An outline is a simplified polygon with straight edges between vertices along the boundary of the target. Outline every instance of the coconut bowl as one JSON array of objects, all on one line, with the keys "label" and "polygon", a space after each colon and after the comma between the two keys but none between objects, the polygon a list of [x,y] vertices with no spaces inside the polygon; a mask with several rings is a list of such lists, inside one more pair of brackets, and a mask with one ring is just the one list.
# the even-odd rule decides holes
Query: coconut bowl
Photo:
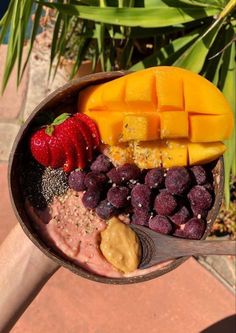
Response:
[{"label": "coconut bowl", "polygon": [[[47,256],[60,265],[68,269],[74,273],[87,279],[103,283],[112,284],[129,284],[147,281],[158,277],[171,271],[183,263],[189,257],[183,257],[173,260],[161,268],[158,268],[154,271],[150,273],[133,277],[112,278],[100,276],[90,272],[76,265],[71,261],[63,257],[47,245],[45,241],[39,235],[36,230],[25,209],[24,198],[21,187],[20,181],[21,173],[27,161],[25,157],[28,150],[28,141],[32,128],[36,127],[41,116],[53,112],[55,116],[59,114],[61,109],[68,107],[74,107],[75,111],[76,102],[79,92],[86,87],[96,84],[107,82],[128,74],[128,72],[117,71],[119,72],[98,73],[86,76],[82,78],[74,80],[66,84],[52,93],[47,97],[37,106],[21,128],[15,140],[10,156],[8,176],[11,202],[18,221],[26,234],[34,244]],[[213,170],[215,199],[214,204],[207,217],[207,226],[202,239],[205,239],[210,232],[212,226],[219,212],[222,201],[224,182],[224,165],[222,156],[215,164]]]}]

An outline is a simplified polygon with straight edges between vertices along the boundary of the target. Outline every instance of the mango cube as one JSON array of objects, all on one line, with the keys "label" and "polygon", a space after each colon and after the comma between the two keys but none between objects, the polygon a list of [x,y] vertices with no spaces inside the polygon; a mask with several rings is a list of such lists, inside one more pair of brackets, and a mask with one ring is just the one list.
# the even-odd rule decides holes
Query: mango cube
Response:
[{"label": "mango cube", "polygon": [[185,110],[190,113],[207,114],[221,114],[232,113],[231,108],[229,104],[224,96],[217,87],[210,82],[204,78],[200,76],[186,71],[186,75],[184,77],[184,86],[185,106]]},{"label": "mango cube", "polygon": [[148,141],[146,142],[134,143],[133,150],[133,156],[135,164],[141,169],[149,169],[162,166],[161,165],[161,151],[157,141]]},{"label": "mango cube", "polygon": [[[125,94],[126,78],[122,77],[104,84],[101,98],[104,105],[105,105],[109,108],[111,108],[112,112],[117,111],[121,112],[121,111],[125,110],[125,106],[124,99]],[[107,90],[106,88],[107,84],[108,86]]]},{"label": "mango cube", "polygon": [[120,137],[122,132],[123,118],[123,113],[121,112],[116,112],[112,113],[108,111],[88,111],[84,113],[96,122],[100,133],[102,143],[111,145],[115,145],[119,143]]},{"label": "mango cube", "polygon": [[222,141],[228,139],[233,129],[233,116],[230,112],[230,114],[218,115],[190,115],[190,142],[209,142]]},{"label": "mango cube", "polygon": [[125,102],[128,108],[136,112],[143,111],[156,111],[156,107],[157,103],[156,98],[155,81],[155,77],[151,71],[147,71],[142,73],[142,80],[143,84],[141,86],[140,82],[136,77],[136,73],[126,76]]},{"label": "mango cube", "polygon": [[188,143],[188,149],[189,163],[190,165],[207,163],[214,160],[215,159],[219,158],[225,152],[226,148],[226,147],[223,143],[219,142],[213,142],[209,143]]},{"label": "mango cube", "polygon": [[176,140],[171,140],[164,143],[163,142],[160,148],[161,150],[161,156],[162,166],[166,168],[168,168],[178,166],[184,166],[188,165],[188,154],[187,143],[186,141]]},{"label": "mango cube", "polygon": [[161,111],[180,110],[184,110],[184,102],[183,89],[182,74],[177,70],[176,72],[175,68],[169,67],[159,67],[156,76],[156,91],[158,103],[158,110]]},{"label": "mango cube", "polygon": [[160,135],[162,139],[167,138],[188,138],[188,132],[189,134],[188,125],[188,113],[187,113],[183,111],[177,111],[175,112],[171,111],[169,112],[162,112],[160,115],[160,126],[161,128]]},{"label": "mango cube", "polygon": [[127,114],[124,116],[122,136],[122,141],[126,142],[127,141],[133,140],[144,141],[155,140],[159,138],[159,116],[157,112],[147,112],[149,113],[135,114]]},{"label": "mango cube", "polygon": [[96,86],[92,86],[84,89],[79,92],[78,105],[78,112],[82,112],[85,113],[86,111],[99,110],[105,110],[106,108],[102,100],[102,87],[98,85]]}]

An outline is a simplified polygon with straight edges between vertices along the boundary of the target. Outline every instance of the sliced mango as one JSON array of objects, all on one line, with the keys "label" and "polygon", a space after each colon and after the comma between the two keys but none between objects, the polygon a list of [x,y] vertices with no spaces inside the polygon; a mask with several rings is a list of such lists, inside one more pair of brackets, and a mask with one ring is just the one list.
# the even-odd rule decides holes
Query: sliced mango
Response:
[{"label": "sliced mango", "polygon": [[229,114],[219,115],[190,115],[190,142],[209,142],[222,141],[228,138],[228,133],[231,133],[233,128],[233,116],[230,112]]},{"label": "sliced mango", "polygon": [[123,77],[109,82],[109,86],[107,90],[106,85],[106,84],[102,85],[101,99],[103,104],[104,105],[108,108],[111,108],[112,112],[115,111],[122,111],[122,107],[124,108],[123,110],[125,110],[125,105],[124,101],[125,97],[126,81],[126,77]]},{"label": "sliced mango", "polygon": [[119,112],[113,113],[111,118],[111,112],[102,111],[98,112],[94,111],[88,111],[84,113],[90,117],[90,118],[94,120],[97,125],[99,130],[102,143],[108,144],[110,145],[114,145],[118,144],[121,136],[123,123],[123,113]]},{"label": "sliced mango", "polygon": [[188,151],[187,142],[179,140],[173,140],[162,143],[160,150],[161,150],[161,158],[162,166],[166,168],[168,168],[178,166],[184,166],[188,165]]},{"label": "sliced mango", "polygon": [[220,157],[225,152],[226,148],[226,147],[223,143],[219,142],[213,142],[209,143],[188,143],[188,148],[189,164],[191,165],[198,164],[202,164],[210,162]]},{"label": "sliced mango", "polygon": [[162,139],[167,138],[188,138],[188,113],[181,111],[175,112],[172,111],[168,112],[162,112],[160,115],[160,121],[161,125],[160,126],[161,128],[160,135]]},{"label": "sliced mango", "polygon": [[[230,137],[233,127],[233,114],[230,106],[221,92],[211,83],[201,76],[181,68],[160,66],[147,69],[129,74],[108,82],[82,90],[79,94],[78,111],[86,113],[97,123],[103,143],[118,147],[112,153],[118,161],[125,161],[131,157],[121,157],[126,155],[125,150],[129,149],[128,156],[132,155],[132,159],[142,168],[152,168],[156,166],[163,165],[167,167],[187,164],[189,159],[189,164],[204,163],[220,156],[225,151],[225,146],[220,142]],[[173,153],[169,146],[163,146],[163,141],[157,139],[173,141]],[[186,139],[188,149],[177,145],[180,139]],[[126,148],[119,146],[121,142],[131,143]],[[130,145],[133,146],[130,153]]]},{"label": "sliced mango", "polygon": [[190,113],[205,114],[210,114],[214,115],[219,114],[223,114],[232,113],[231,108],[229,104],[222,93],[210,82],[201,76],[190,72],[186,70],[186,75],[184,75],[184,92],[185,106],[185,110]]},{"label": "sliced mango", "polygon": [[149,113],[135,114],[126,114],[124,117],[123,123],[122,138],[121,140],[125,142],[128,141],[134,140],[143,141],[155,140],[159,138],[160,126],[159,122],[159,117],[158,113],[154,112],[147,112]]},{"label": "sliced mango", "polygon": [[102,110],[106,109],[106,107],[102,100],[102,86],[98,85],[94,86],[92,86],[84,89],[79,93],[78,102],[78,110],[82,110],[80,111],[83,112],[94,110],[99,111],[97,110]]},{"label": "sliced mango", "polygon": [[131,75],[126,76],[125,102],[128,110],[135,110],[135,112],[146,111],[156,111],[157,103],[156,99],[157,97],[155,89],[155,77],[151,71],[146,71],[142,73],[142,78],[143,82],[142,89],[140,89],[140,81],[136,79]]},{"label": "sliced mango", "polygon": [[156,82],[156,92],[158,100],[158,111],[169,111],[184,110],[183,82],[182,73],[178,70],[173,69],[172,71],[165,69],[169,67],[157,67],[157,70],[155,74]]},{"label": "sliced mango", "polygon": [[110,146],[108,145],[101,145],[100,150],[101,148],[101,152],[110,158],[115,166],[123,165],[127,163],[133,164],[134,163],[133,156],[133,147],[125,143],[122,144]]},{"label": "sliced mango", "polygon": [[157,141],[149,141],[145,142],[141,142],[139,143],[135,142],[133,146],[133,156],[134,162],[139,168],[144,169],[149,169],[162,166],[161,165],[161,150],[159,144],[157,144]]}]

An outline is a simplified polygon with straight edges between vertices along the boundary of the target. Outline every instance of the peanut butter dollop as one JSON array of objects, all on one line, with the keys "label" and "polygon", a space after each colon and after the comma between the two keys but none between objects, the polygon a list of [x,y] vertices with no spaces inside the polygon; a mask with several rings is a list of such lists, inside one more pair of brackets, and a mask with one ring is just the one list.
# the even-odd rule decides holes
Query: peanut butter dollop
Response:
[{"label": "peanut butter dollop", "polygon": [[115,267],[124,273],[128,273],[132,272],[137,269],[140,262],[141,252],[141,246],[138,238],[135,232],[127,225],[123,223],[117,218],[112,218],[108,221],[108,225],[105,230],[101,232],[101,241],[100,248],[105,258],[109,262]]}]

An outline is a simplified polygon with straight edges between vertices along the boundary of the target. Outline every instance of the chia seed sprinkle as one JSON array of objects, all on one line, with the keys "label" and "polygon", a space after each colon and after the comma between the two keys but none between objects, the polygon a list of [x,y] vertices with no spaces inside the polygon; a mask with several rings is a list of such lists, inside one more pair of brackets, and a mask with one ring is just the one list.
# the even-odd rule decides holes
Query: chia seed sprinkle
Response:
[{"label": "chia seed sprinkle", "polygon": [[50,167],[44,167],[40,165],[35,161],[31,161],[25,169],[23,173],[22,184],[23,192],[25,196],[35,208],[42,209],[47,208],[48,204],[52,202],[54,196],[60,196],[66,193],[68,189],[68,177],[66,173],[61,169],[53,169]]}]

